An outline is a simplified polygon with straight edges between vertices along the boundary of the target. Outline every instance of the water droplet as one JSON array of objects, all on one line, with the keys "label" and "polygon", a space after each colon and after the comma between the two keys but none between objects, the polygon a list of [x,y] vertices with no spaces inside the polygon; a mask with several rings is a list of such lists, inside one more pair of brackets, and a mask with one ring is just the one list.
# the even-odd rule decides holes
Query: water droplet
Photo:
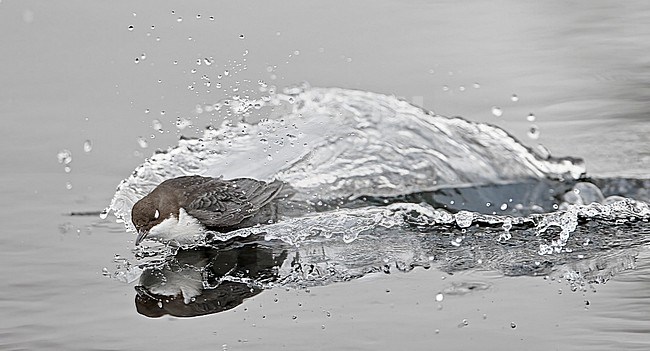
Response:
[{"label": "water droplet", "polygon": [[464,211],[460,211],[454,215],[456,223],[460,228],[466,228],[470,226],[473,220],[474,216],[472,212]]},{"label": "water droplet", "polygon": [[174,60],[172,63],[174,64],[172,65],[177,65],[178,64],[178,60]]},{"label": "water droplet", "polygon": [[183,18],[182,17],[178,17],[177,20],[177,22],[182,22],[183,20]]},{"label": "water droplet", "polygon": [[479,89],[480,88],[480,84],[477,82],[476,81],[473,85],[473,86],[475,89]]},{"label": "water droplet", "polygon": [[245,38],[244,34],[240,34],[239,37],[239,39],[244,39]]},{"label": "water droplet", "polygon": [[202,17],[201,14],[197,14],[196,17],[198,19],[200,19]]},{"label": "water droplet", "polygon": [[500,207],[501,210],[504,211],[507,209],[508,205],[505,203],[503,203]]},{"label": "water droplet", "polygon": [[128,28],[129,31],[133,31],[134,30],[134,26],[133,25],[129,25]]},{"label": "water droplet", "polygon": [[442,88],[443,91],[449,91],[449,87],[446,85],[445,84]]},{"label": "water droplet", "polygon": [[64,150],[59,151],[57,155],[58,162],[61,164],[67,165],[71,163],[72,161],[72,156],[71,152],[67,149],[62,149]]},{"label": "water droplet", "polygon": [[163,133],[163,128],[162,124],[159,120],[155,119],[152,121],[152,125],[153,129],[161,133]]},{"label": "water droplet", "polygon": [[463,86],[461,86],[458,88],[460,89],[458,90],[462,92],[466,90],[467,89]]},{"label": "water droplet", "polygon": [[501,117],[503,114],[503,112],[501,108],[496,106],[492,106],[491,111],[492,114],[497,117]]},{"label": "water droplet", "polygon": [[536,116],[532,113],[531,113],[527,116],[526,120],[530,122],[534,122],[536,120]]},{"label": "water droplet", "polygon": [[439,302],[443,301],[444,297],[445,296],[441,293],[439,293],[435,296],[435,300],[438,302]]},{"label": "water droplet", "polygon": [[92,144],[91,140],[85,140],[83,146],[83,148],[84,152],[88,153],[92,151]]},{"label": "water droplet", "polygon": [[216,20],[215,19],[215,17],[213,16],[209,16],[209,20],[212,21]]},{"label": "water droplet", "polygon": [[142,148],[146,148],[148,147],[148,143],[146,139],[141,136],[137,138],[138,145]]},{"label": "water droplet", "polygon": [[108,216],[110,210],[108,207],[104,209],[99,215],[100,219],[106,219]]},{"label": "water droplet", "polygon": [[292,53],[296,56],[300,55],[300,51],[298,50],[296,50]]},{"label": "water droplet", "polygon": [[528,137],[535,140],[539,138],[540,132],[537,126],[536,125],[532,125],[527,133]]},{"label": "water droplet", "polygon": [[140,58],[135,57],[137,58],[134,59],[134,63],[138,64],[140,62]]},{"label": "water droplet", "polygon": [[191,126],[191,121],[178,117],[176,123],[176,127],[180,130],[182,130],[189,126]]},{"label": "water droplet", "polygon": [[511,99],[511,101],[516,102],[520,99],[519,98],[518,95],[514,94],[512,94]]},{"label": "water droplet", "polygon": [[145,53],[142,53],[140,57],[141,60],[145,60],[147,56],[146,55]]}]

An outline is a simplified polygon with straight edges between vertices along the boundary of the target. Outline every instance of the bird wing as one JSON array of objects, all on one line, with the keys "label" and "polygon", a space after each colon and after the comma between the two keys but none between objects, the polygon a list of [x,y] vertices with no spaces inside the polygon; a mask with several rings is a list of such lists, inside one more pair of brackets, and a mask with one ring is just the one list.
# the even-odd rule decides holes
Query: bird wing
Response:
[{"label": "bird wing", "polygon": [[[279,181],[269,183],[247,178],[239,178],[226,181],[215,179],[203,183],[195,189],[188,189],[188,196],[194,200],[186,208],[189,214],[201,221],[204,225],[212,227],[227,227],[236,225],[245,219],[252,216],[262,207],[272,200],[282,188],[283,183]],[[211,189],[206,192],[206,188]]]}]

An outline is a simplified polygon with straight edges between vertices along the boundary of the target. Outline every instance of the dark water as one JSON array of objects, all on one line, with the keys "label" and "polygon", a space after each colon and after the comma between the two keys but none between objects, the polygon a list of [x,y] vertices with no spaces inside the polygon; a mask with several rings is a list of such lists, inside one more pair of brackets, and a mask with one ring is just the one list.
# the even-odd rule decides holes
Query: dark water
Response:
[{"label": "dark water", "polygon": [[[645,2],[600,1],[587,3],[447,2],[412,4],[365,3],[345,4],[232,4],[209,2],[92,3],[83,1],[49,2],[0,2],[1,69],[0,108],[3,123],[2,234],[0,349],[306,349],[379,349],[395,347],[459,349],[490,346],[503,349],[648,349],[648,271],[647,180],[649,172],[648,73],[649,9]],[[285,100],[282,108],[260,108],[232,102],[255,101],[303,80],[315,87],[339,87],[386,94],[364,96],[362,103],[336,94],[297,127],[307,136],[366,131],[308,146],[292,132],[247,140],[235,129],[217,136],[226,142],[217,150],[237,150],[219,170],[229,176],[244,175],[267,179],[278,174],[306,195],[326,184],[322,203],[295,198],[310,209],[265,230],[256,229],[234,246],[185,250],[170,256],[160,244],[134,251],[132,234],[122,224],[92,216],[68,216],[71,211],[102,211],[112,200],[116,187],[159,148],[193,145],[191,140],[178,142],[179,136],[202,137],[208,123],[219,129],[223,118],[264,127],[301,107]],[[390,94],[441,115],[497,125],[524,145],[490,127],[484,140],[466,132],[435,140],[419,134],[411,116],[423,117]],[[198,150],[180,155],[183,167],[173,169],[165,159],[147,164],[164,166],[136,186],[130,196],[142,196],[162,175],[205,171],[207,164],[188,156],[204,155]],[[337,102],[347,102],[346,114],[370,117],[370,126],[311,122],[330,113]],[[380,168],[353,150],[415,152],[381,161]],[[371,117],[394,103],[407,109],[409,118],[374,121]],[[161,309],[153,292],[195,294],[196,302],[172,299]],[[317,148],[316,163],[283,168],[284,162]],[[442,156],[448,156],[449,173],[436,162],[436,179],[416,177]],[[384,179],[352,172],[357,169],[387,172]],[[215,112],[209,107],[226,99],[232,104]],[[340,202],[351,186],[359,197]],[[330,160],[342,160],[332,168],[320,167]],[[579,204],[595,196],[600,205]],[[352,161],[364,161],[361,167],[345,167]],[[161,288],[160,277],[174,282]],[[468,153],[477,158],[462,163]]]}]

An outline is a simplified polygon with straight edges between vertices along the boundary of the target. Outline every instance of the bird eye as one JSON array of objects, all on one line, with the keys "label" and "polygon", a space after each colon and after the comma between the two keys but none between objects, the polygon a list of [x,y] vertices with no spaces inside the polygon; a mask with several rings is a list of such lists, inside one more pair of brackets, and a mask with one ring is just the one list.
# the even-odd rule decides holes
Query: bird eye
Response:
[{"label": "bird eye", "polygon": [[158,219],[160,215],[159,211],[156,209],[154,216],[155,219]]}]

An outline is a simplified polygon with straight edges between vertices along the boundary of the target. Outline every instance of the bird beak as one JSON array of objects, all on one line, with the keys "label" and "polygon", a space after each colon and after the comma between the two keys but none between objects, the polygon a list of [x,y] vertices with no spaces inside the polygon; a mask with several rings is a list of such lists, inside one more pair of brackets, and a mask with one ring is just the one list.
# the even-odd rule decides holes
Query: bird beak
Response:
[{"label": "bird beak", "polygon": [[138,232],[138,235],[136,239],[135,244],[137,246],[146,238],[150,231],[142,230]]}]

